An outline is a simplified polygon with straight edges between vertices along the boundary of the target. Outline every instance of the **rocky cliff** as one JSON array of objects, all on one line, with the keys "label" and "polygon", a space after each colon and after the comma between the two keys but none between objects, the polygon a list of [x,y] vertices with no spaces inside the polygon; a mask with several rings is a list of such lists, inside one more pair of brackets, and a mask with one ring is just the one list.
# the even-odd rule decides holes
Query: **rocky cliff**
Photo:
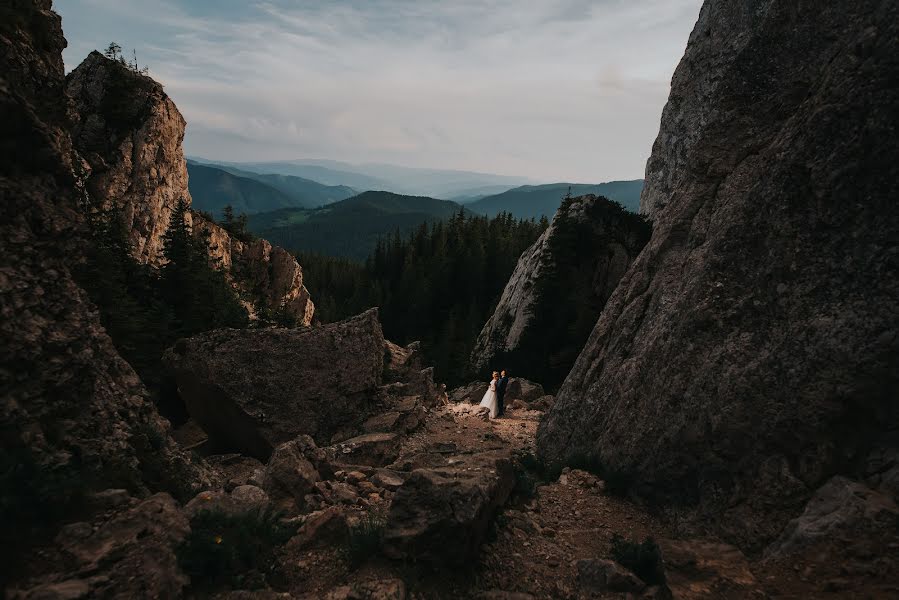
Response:
[{"label": "rocky cliff", "polygon": [[76,206],[78,194],[72,171],[72,143],[68,135],[61,52],[66,43],[50,2],[17,0],[0,8],[0,129],[0,325],[4,342],[0,354],[2,459],[3,557],[12,552],[18,559],[34,527],[49,528],[89,490],[124,486],[136,492],[162,488],[187,493],[209,482],[208,474],[177,449],[168,434],[168,423],[160,418],[135,372],[116,352],[85,293],[75,283],[70,274],[71,261],[80,254],[83,229]]},{"label": "rocky cliff", "polygon": [[548,228],[532,246],[522,254],[494,312],[481,331],[471,355],[471,363],[479,372],[505,368],[517,374],[523,374],[553,388],[564,379],[582,347],[606,301],[631,263],[649,238],[650,227],[647,222],[606,198],[587,195],[563,202]]},{"label": "rocky cliff", "polygon": [[612,295],[538,434],[538,450],[549,462],[588,456],[646,498],[698,508],[706,527],[752,550],[773,539],[820,486],[838,474],[880,486],[881,474],[897,467],[893,457],[899,425],[899,281],[896,277],[899,216],[894,204],[899,186],[899,139],[895,134],[895,108],[899,103],[899,7],[893,2],[799,4],[785,0],[706,0],[673,81],[671,94],[647,169],[643,208],[654,220],[653,236]]},{"label": "rocky cliff", "polygon": [[[118,210],[129,232],[134,256],[141,262],[157,265],[162,261],[163,238],[178,200],[190,201],[187,169],[182,147],[186,122],[158,82],[96,52],[92,53],[66,77],[66,88],[73,102],[72,137],[77,151],[84,159],[86,174],[86,190],[96,208]],[[228,271],[234,284],[247,301],[251,313],[282,310],[305,326],[311,322],[314,306],[303,283],[302,268],[288,252],[260,239],[247,244],[233,238],[227,231],[198,214],[193,214],[194,232],[210,234],[211,253]]]},{"label": "rocky cliff", "polygon": [[296,320],[297,324],[308,325],[313,321],[314,305],[304,283],[302,268],[292,254],[280,247],[274,246],[266,240],[257,238],[246,243],[233,237],[228,231],[197,213],[191,213],[194,235],[208,235],[210,253],[230,274],[242,297],[250,301],[249,309],[251,314],[266,309],[273,311],[281,310]]},{"label": "rocky cliff", "polygon": [[94,51],[66,77],[66,88],[74,104],[72,136],[76,148],[89,165],[88,192],[102,208],[118,208],[128,230],[135,258],[144,263],[158,264],[162,258],[162,240],[177,201],[182,198],[189,202],[188,179],[182,144],[186,123],[178,109],[156,81]]}]

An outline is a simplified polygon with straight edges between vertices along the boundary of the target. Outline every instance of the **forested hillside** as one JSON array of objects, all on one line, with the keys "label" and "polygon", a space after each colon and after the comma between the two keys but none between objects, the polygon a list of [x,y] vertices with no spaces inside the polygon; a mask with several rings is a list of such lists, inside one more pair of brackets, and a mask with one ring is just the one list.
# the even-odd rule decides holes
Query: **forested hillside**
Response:
[{"label": "forested hillside", "polygon": [[493,216],[502,212],[509,212],[517,218],[538,218],[545,216],[551,219],[558,209],[565,197],[575,197],[590,194],[602,196],[619,203],[626,209],[635,213],[639,211],[640,196],[643,185],[643,180],[618,181],[596,184],[583,184],[557,183],[542,185],[529,185],[517,187],[503,192],[487,196],[466,204],[466,208],[477,214]]},{"label": "forested hillside", "polygon": [[531,245],[548,225],[546,220],[517,220],[505,213],[491,219],[468,215],[461,210],[447,221],[421,225],[407,237],[397,234],[377,242],[374,251],[363,264],[313,253],[302,253],[297,257],[304,268],[305,282],[316,301],[316,316],[323,322],[335,321],[357,313],[371,306],[379,306],[385,336],[403,344],[420,338],[429,364],[435,364],[438,380],[452,385],[470,378],[468,356],[481,327],[490,315],[521,253]]},{"label": "forested hillside", "polygon": [[248,225],[251,232],[293,251],[314,252],[364,261],[373,250],[379,238],[389,235],[398,230],[404,234],[427,222],[447,219],[459,210],[460,206],[453,202],[418,196],[408,196],[379,191],[370,191],[314,210],[290,209],[250,216]]}]

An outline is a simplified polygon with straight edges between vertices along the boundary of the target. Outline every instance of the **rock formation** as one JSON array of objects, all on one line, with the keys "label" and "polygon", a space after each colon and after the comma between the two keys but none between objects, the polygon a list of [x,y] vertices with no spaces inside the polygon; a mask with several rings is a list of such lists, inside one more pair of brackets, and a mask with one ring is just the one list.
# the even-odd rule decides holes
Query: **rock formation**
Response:
[{"label": "rock formation", "polygon": [[[140,262],[158,265],[163,261],[163,237],[170,223],[173,210],[180,199],[190,203],[187,169],[182,147],[186,122],[160,83],[94,51],[67,76],[67,90],[73,101],[72,135],[76,149],[84,160],[86,191],[94,208],[106,210],[113,208],[119,211],[130,237],[134,255]],[[234,239],[226,230],[199,214],[192,213],[195,234],[209,234],[210,253],[228,272],[241,295],[248,300],[251,315],[261,310],[284,311],[303,326],[311,323],[314,306],[304,285],[302,269],[290,253],[261,239],[246,243]]]},{"label": "rock formation", "polygon": [[164,360],[175,375],[180,393],[190,413],[212,438],[243,453],[266,461],[275,447],[302,434],[309,434],[324,446],[337,431],[368,416],[384,372],[385,344],[376,309],[372,309],[359,316],[337,323],[310,328],[277,329],[217,330],[181,340],[165,354]]},{"label": "rock formation", "polygon": [[161,85],[149,77],[134,72],[125,65],[94,51],[66,77],[66,88],[74,104],[72,134],[75,147],[88,164],[87,191],[101,208],[118,208],[129,232],[134,255],[140,262],[158,264],[162,258],[162,241],[178,199],[189,202],[188,179],[182,144],[186,122]]},{"label": "rock formation", "polygon": [[52,525],[52,516],[65,511],[66,501],[100,485],[146,492],[148,487],[188,494],[209,483],[210,475],[177,449],[141,382],[128,364],[116,352],[87,296],[73,281],[69,268],[81,253],[83,228],[77,208],[76,182],[72,170],[73,150],[67,130],[62,54],[65,44],[58,16],[50,10],[50,1],[20,1],[0,7],[0,134],[0,325],[4,342],[0,353],[0,390],[2,394],[3,468],[3,545],[14,552],[22,539],[9,540],[21,527],[27,532],[33,517],[42,525]]},{"label": "rock formation", "polygon": [[564,201],[548,228],[532,246],[523,253],[504,290],[496,309],[481,331],[471,354],[471,364],[480,371],[503,368],[528,376],[554,388],[562,381],[576,358],[606,301],[629,266],[649,238],[650,226],[644,220],[605,198],[588,195]]},{"label": "rock formation", "polygon": [[257,238],[249,242],[243,242],[233,237],[223,227],[211,222],[201,215],[192,212],[193,231],[197,235],[208,234],[210,253],[230,273],[242,296],[252,300],[249,310],[251,315],[260,309],[281,310],[295,319],[298,325],[311,325],[315,307],[304,284],[302,268],[292,254],[280,247],[274,246],[266,240]]},{"label": "rock formation", "polygon": [[894,204],[899,188],[899,139],[892,132],[899,95],[899,6],[890,2],[843,3],[801,7],[785,0],[706,0],[677,72],[647,172],[642,207],[655,221],[652,238],[616,288],[538,433],[538,449],[546,461],[563,461],[573,456],[592,456],[608,471],[634,483],[634,492],[658,501],[697,507],[707,527],[745,549],[755,550],[778,535],[819,486],[836,474],[862,478],[868,455],[896,447],[895,432],[899,426],[899,279],[896,275],[899,216]]}]

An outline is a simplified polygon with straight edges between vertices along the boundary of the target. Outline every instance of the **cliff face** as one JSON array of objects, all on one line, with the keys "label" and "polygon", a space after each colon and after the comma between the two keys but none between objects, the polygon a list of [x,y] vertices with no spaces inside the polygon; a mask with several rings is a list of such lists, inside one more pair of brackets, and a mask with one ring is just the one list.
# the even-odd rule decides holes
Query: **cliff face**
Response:
[{"label": "cliff face", "polygon": [[105,208],[116,206],[122,213],[135,256],[142,263],[158,264],[162,257],[162,238],[168,226],[172,211],[180,197],[190,202],[186,164],[181,146],[186,124],[181,114],[158,83],[95,51],[67,76],[67,90],[74,103],[72,135],[75,146],[91,168],[86,187],[94,200]]},{"label": "cliff face", "polygon": [[282,311],[296,319],[298,324],[307,325],[311,324],[314,312],[314,305],[308,291],[304,286],[302,268],[289,252],[260,238],[246,243],[232,237],[227,230],[196,213],[192,213],[193,232],[197,235],[208,235],[211,255],[228,271],[243,297],[252,299],[249,307],[251,315],[263,308]]},{"label": "cliff face", "polygon": [[878,458],[891,454],[899,421],[899,282],[896,277],[899,216],[894,204],[899,186],[894,110],[899,103],[899,7],[893,2],[836,3],[811,7],[784,0],[706,0],[676,75],[647,172],[643,209],[655,220],[651,240],[620,282],[538,433],[538,451],[550,462],[584,454],[599,460],[607,471],[633,483],[635,492],[662,502],[697,506],[708,527],[750,549],[771,540],[829,478],[841,474],[879,486],[875,474],[891,467]]},{"label": "cliff face", "polygon": [[471,364],[480,370],[505,368],[553,387],[560,383],[572,365],[604,305],[630,264],[649,238],[650,226],[644,220],[605,198],[587,195],[564,202],[554,217],[549,227],[531,247],[523,253],[505,288],[494,313],[483,327],[471,355]]},{"label": "cliff face", "polygon": [[[50,2],[21,0],[0,8],[0,124],[0,283],[0,325],[4,342],[0,351],[0,386],[3,445],[2,449],[4,510],[3,546],[15,546],[6,536],[29,526],[28,515],[58,514],[74,488],[125,487],[140,491],[152,486],[185,491],[208,483],[208,474],[177,449],[168,434],[168,423],[160,418],[136,374],[114,349],[85,293],[73,281],[69,269],[83,242],[82,226],[76,206],[78,193],[72,171],[72,143],[68,135],[61,52],[65,45],[58,16],[50,10]],[[43,502],[56,504],[42,514]]]},{"label": "cliff face", "polygon": [[[178,109],[156,81],[94,51],[67,78],[67,90],[74,102],[72,134],[76,148],[88,165],[87,191],[97,206],[120,210],[130,235],[134,256],[141,262],[157,265],[162,261],[163,239],[178,199],[190,202],[186,163],[182,148],[186,124]],[[231,238],[227,231],[199,215],[193,215],[196,234],[208,232],[212,243],[211,254],[228,270],[234,284],[249,301],[251,315],[263,309],[284,310],[304,325],[311,323],[314,306],[303,283],[301,267],[289,253],[261,239],[247,244]]]}]

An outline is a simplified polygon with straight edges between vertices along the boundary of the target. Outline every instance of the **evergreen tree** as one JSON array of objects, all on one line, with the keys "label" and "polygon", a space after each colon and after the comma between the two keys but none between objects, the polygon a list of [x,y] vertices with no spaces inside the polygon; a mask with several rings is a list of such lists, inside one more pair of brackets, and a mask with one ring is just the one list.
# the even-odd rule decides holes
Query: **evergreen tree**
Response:
[{"label": "evergreen tree", "polygon": [[298,254],[298,260],[304,269],[305,283],[316,302],[316,318],[323,322],[335,321],[356,314],[371,306],[379,306],[385,335],[400,344],[420,340],[428,360],[436,367],[439,378],[453,386],[473,376],[468,367],[468,357],[481,327],[490,315],[521,253],[532,244],[547,225],[530,220],[516,221],[508,212],[494,217],[471,216],[461,210],[446,221],[421,225],[404,238],[398,231],[385,239],[380,239],[364,264],[310,253]]}]

